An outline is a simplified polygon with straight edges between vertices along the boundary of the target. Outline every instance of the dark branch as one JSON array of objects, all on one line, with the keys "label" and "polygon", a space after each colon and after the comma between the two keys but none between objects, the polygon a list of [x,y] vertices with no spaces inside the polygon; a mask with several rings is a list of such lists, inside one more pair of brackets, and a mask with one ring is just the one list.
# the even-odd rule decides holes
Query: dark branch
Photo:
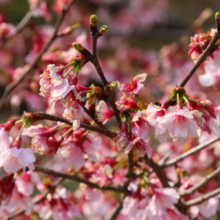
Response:
[{"label": "dark branch", "polygon": [[[35,120],[42,120],[44,119],[53,121],[57,121],[62,122],[69,125],[72,125],[72,121],[71,121],[67,119],[55,116],[42,112],[35,112],[37,113],[32,113],[34,114],[36,118]],[[80,127],[86,129],[97,132],[101,134],[105,135],[111,138],[115,137],[117,134],[115,132],[102,128],[95,126],[89,125],[91,124],[80,123]]]}]

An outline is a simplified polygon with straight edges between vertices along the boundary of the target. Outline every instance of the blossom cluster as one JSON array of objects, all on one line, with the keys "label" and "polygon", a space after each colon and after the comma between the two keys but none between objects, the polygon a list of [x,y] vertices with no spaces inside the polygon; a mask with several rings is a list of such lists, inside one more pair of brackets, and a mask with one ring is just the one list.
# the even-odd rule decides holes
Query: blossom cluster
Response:
[{"label": "blossom cluster", "polygon": [[[85,217],[90,220],[112,219],[123,220],[185,220],[210,218],[218,213],[220,189],[219,181],[220,147],[219,142],[220,132],[220,104],[218,95],[220,74],[220,39],[220,13],[216,13],[215,17],[217,28],[205,33],[198,33],[190,39],[188,56],[186,51],[180,42],[173,45],[165,46],[158,52],[146,52],[137,48],[128,47],[123,41],[109,40],[110,56],[105,59],[98,55],[97,44],[105,52],[108,27],[104,25],[99,28],[99,20],[107,22],[115,28],[112,33],[118,32],[129,33],[138,21],[141,27],[149,27],[162,18],[162,10],[167,5],[167,0],[159,0],[147,3],[143,0],[129,1],[124,9],[110,19],[109,13],[105,13],[108,7],[120,6],[120,1],[116,0],[106,2],[101,0],[91,0],[89,4],[106,6],[98,8],[99,18],[92,14],[89,19],[82,16],[86,10],[82,5],[76,13],[80,17],[82,28],[72,23],[77,21],[69,11],[75,0],[55,0],[53,9],[58,15],[58,29],[37,27],[27,27],[36,34],[31,40],[33,48],[26,51],[25,66],[14,66],[11,48],[14,54],[19,54],[19,46],[14,40],[17,29],[0,16],[0,50],[0,55],[4,55],[5,61],[0,62],[10,77],[0,76],[4,79],[1,83],[12,81],[14,91],[6,90],[13,93],[9,104],[18,111],[23,103],[29,104],[22,116],[17,113],[4,123],[0,124],[0,165],[3,174],[0,179],[0,219],[19,217],[24,220],[33,218],[63,220]],[[43,0],[29,0],[31,17],[43,17],[47,21],[51,21],[53,14],[49,3]],[[84,24],[88,25],[90,33],[85,33]],[[3,43],[8,40],[13,42],[7,46]],[[22,89],[15,93],[17,87]],[[189,70],[189,75],[183,74]],[[129,72],[136,73],[131,76]]]}]

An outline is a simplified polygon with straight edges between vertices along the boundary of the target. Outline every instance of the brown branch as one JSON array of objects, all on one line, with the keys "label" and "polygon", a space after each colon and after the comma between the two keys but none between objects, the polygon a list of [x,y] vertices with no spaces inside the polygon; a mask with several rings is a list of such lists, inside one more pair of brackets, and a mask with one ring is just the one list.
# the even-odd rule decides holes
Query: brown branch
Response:
[{"label": "brown branch", "polygon": [[193,67],[189,72],[187,75],[180,84],[181,87],[184,87],[186,84],[188,82],[195,72],[199,67],[205,60],[210,54],[211,53],[213,48],[220,37],[220,32],[216,32],[213,38],[208,46],[203,53],[202,53],[197,61]]},{"label": "brown branch", "polygon": [[219,193],[220,195],[220,188],[217,189],[209,193],[205,194],[202,196],[192,200],[190,200],[185,203],[187,207],[189,207],[200,204],[205,201],[209,199],[218,195]]},{"label": "brown branch", "polygon": [[26,77],[26,76],[30,74],[40,59],[42,55],[46,52],[52,43],[56,38],[56,36],[58,29],[64,18],[66,14],[71,7],[76,1],[77,0],[71,0],[71,1],[67,6],[62,12],[58,18],[52,35],[47,43],[46,43],[37,56],[31,64],[30,66],[23,74],[19,79],[10,83],[5,89],[0,101],[0,109],[2,108],[5,101],[7,97],[13,89],[17,87]]},{"label": "brown branch", "polygon": [[171,166],[179,162],[180,161],[181,161],[185,158],[195,153],[212,144],[219,140],[220,140],[220,137],[217,137],[205,142],[205,143],[199,145],[184,153],[179,156],[176,157],[166,162],[163,166],[164,167]]},{"label": "brown branch", "polygon": [[130,191],[129,191],[123,187],[105,186],[101,186],[97,184],[87,180],[77,175],[73,174],[68,174],[57,172],[53,170],[45,168],[39,166],[35,166],[35,171],[37,171],[54,176],[55,177],[60,177],[64,179],[67,179],[75,181],[80,183],[84,183],[85,184],[91,188],[94,188],[107,191],[112,191],[126,194],[130,194]]},{"label": "brown branch", "polygon": [[109,218],[109,220],[115,220],[118,216],[123,207],[123,200],[124,200],[126,196],[125,196],[121,199],[120,199],[117,205]]},{"label": "brown branch", "polygon": [[112,108],[114,112],[119,128],[121,128],[121,120],[118,109],[117,109],[114,98],[114,90],[111,88],[110,88],[109,84],[106,79],[103,72],[101,67],[99,63],[99,61],[97,55],[97,40],[98,36],[92,36],[93,40],[93,55],[90,59],[90,61],[95,67],[101,79],[102,83],[104,87],[105,92],[108,98],[108,101]]},{"label": "brown branch", "polygon": [[218,175],[219,175],[220,171],[220,167],[217,169],[212,173],[203,178],[198,184],[192,187],[187,190],[186,190],[182,193],[179,195],[183,197],[193,193],[200,189],[202,187],[212,179]]},{"label": "brown branch", "polygon": [[150,166],[156,174],[160,181],[163,187],[170,187],[168,183],[168,181],[167,177],[162,169],[159,165],[160,164],[155,163],[151,158],[150,160],[146,154],[145,155],[143,158],[146,164]]},{"label": "brown branch", "polygon": [[[32,116],[36,117],[35,120],[42,120],[44,119],[53,121],[57,121],[62,122],[69,125],[72,125],[72,121],[69,120],[64,118],[59,117],[42,112],[37,112],[32,114],[34,115]],[[93,131],[94,131],[107,136],[111,138],[115,137],[117,134],[117,133],[106,129],[100,128],[96,126],[88,125],[90,124],[80,123],[80,127],[83,128]]]},{"label": "brown branch", "polygon": [[114,98],[114,91],[109,85],[104,75],[99,63],[98,59],[97,58],[90,61],[94,64],[94,65],[96,69],[99,74],[99,75],[102,80],[102,81],[106,95],[107,95],[109,104],[110,104],[114,112],[119,128],[121,128],[121,119],[119,113],[119,111],[116,106]]},{"label": "brown branch", "polygon": [[[57,183],[56,183],[48,188],[47,190],[42,193],[39,199],[34,202],[34,204],[37,204],[41,202],[47,195],[49,193],[60,184],[63,180],[63,179],[59,180],[58,179]],[[16,212],[10,215],[3,218],[2,220],[7,220],[12,219],[17,216],[25,212],[26,209],[25,208],[21,210],[19,210]]]}]

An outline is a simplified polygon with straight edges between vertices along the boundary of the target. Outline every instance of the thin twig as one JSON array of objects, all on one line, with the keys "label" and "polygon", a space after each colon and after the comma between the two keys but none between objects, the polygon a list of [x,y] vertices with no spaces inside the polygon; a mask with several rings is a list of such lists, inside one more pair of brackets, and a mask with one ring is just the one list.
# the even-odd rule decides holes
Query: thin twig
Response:
[{"label": "thin twig", "polygon": [[37,171],[54,176],[55,177],[60,177],[64,179],[67,179],[75,181],[80,183],[84,183],[85,184],[91,188],[94,188],[107,191],[112,191],[126,194],[130,194],[130,192],[126,189],[123,187],[105,186],[101,186],[96,183],[94,183],[83,178],[77,175],[73,174],[68,174],[57,172],[53,170],[45,168],[39,166],[35,166],[35,171]]},{"label": "thin twig", "polygon": [[[34,203],[35,205],[41,202],[42,202],[42,201],[47,195],[48,194],[55,188],[64,180],[62,179],[60,180],[58,180],[57,183],[56,183],[48,188],[47,190],[43,192],[38,200],[34,201]],[[8,220],[13,218],[25,212],[26,208],[25,208],[21,210],[19,210],[16,212],[10,215],[3,218],[2,220]]]},{"label": "thin twig", "polygon": [[183,193],[179,193],[181,194],[179,195],[183,197],[193,193],[200,189],[202,187],[212,179],[218,175],[219,175],[220,171],[220,167],[213,172],[202,179],[199,183],[192,187],[187,190],[186,189]]},{"label": "thin twig", "polygon": [[14,33],[12,33],[14,34],[8,37],[9,38],[3,39],[3,40],[0,45],[0,49],[12,39],[12,38],[23,30],[29,22],[32,16],[32,10],[29,10],[24,17],[17,26]]},{"label": "thin twig", "polygon": [[205,194],[202,196],[192,200],[190,200],[186,202],[185,203],[187,207],[189,207],[200,204],[205,201],[209,199],[218,195],[219,193],[220,195],[220,188],[217,189],[209,193]]},{"label": "thin twig", "polygon": [[52,43],[56,38],[56,36],[58,29],[64,18],[66,14],[71,7],[77,0],[71,0],[71,1],[68,5],[62,12],[58,18],[52,35],[47,43],[46,43],[37,56],[31,64],[30,66],[23,74],[19,79],[10,83],[5,89],[0,101],[0,109],[2,108],[5,101],[9,93],[20,84],[26,77],[26,76],[30,74],[40,59],[42,55],[46,52]]},{"label": "thin twig", "polygon": [[181,161],[185,158],[197,152],[214,143],[219,140],[220,140],[220,137],[217,137],[205,142],[205,143],[199,145],[184,153],[166,162],[163,166],[164,167],[172,166],[173,165],[179,162],[180,161]]},{"label": "thin twig", "polygon": [[[69,125],[72,125],[72,121],[69,120],[64,118],[59,117],[42,112],[37,112],[32,115],[36,117],[35,120],[42,120],[44,119],[53,121],[57,121],[62,122]],[[93,131],[94,131],[107,136],[112,138],[116,136],[117,134],[118,133],[108,130],[109,129],[99,128],[100,127],[89,125],[91,124],[80,123],[80,127],[83,128]]]}]

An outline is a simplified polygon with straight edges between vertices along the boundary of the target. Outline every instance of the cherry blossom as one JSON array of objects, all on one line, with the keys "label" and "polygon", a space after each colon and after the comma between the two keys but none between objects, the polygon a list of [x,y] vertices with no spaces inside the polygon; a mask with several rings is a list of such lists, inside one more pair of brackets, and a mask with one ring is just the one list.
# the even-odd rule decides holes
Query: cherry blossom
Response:
[{"label": "cherry blossom", "polygon": [[129,84],[128,83],[120,84],[120,82],[118,82],[118,85],[119,89],[127,95],[132,95],[130,96],[137,95],[140,93],[141,89],[143,89],[143,85],[142,82],[144,82],[147,76],[147,74],[145,73],[138,75],[131,79],[131,80]]},{"label": "cherry blossom", "polygon": [[0,153],[0,167],[4,167],[4,170],[8,173],[12,172],[14,173],[18,171],[19,169],[23,168],[23,170],[27,167],[31,170],[35,169],[34,168],[35,157],[31,149],[27,149],[20,147],[21,139],[18,138],[14,143],[14,148],[13,145],[9,148],[5,150]]},{"label": "cherry blossom", "polygon": [[96,108],[96,110],[98,114],[99,121],[103,122],[103,124],[107,123],[111,118],[113,115],[114,117],[114,113],[113,111],[109,109],[108,105],[103,101],[100,101],[99,105]]},{"label": "cherry blossom", "polygon": [[162,126],[163,127],[170,130],[170,133],[173,138],[178,140],[179,142],[183,142],[187,137],[189,135],[194,138],[197,137],[198,137],[198,132],[199,128],[194,119],[191,113],[187,108],[183,108],[173,113],[169,113],[165,114],[163,118],[161,118],[160,122]]},{"label": "cherry blossom", "polygon": [[24,194],[22,195],[30,196],[34,191],[34,184],[37,185],[40,183],[40,179],[38,175],[35,173],[31,171],[27,171],[29,172],[22,173],[21,176],[18,177],[15,182],[17,187],[18,192]]}]

